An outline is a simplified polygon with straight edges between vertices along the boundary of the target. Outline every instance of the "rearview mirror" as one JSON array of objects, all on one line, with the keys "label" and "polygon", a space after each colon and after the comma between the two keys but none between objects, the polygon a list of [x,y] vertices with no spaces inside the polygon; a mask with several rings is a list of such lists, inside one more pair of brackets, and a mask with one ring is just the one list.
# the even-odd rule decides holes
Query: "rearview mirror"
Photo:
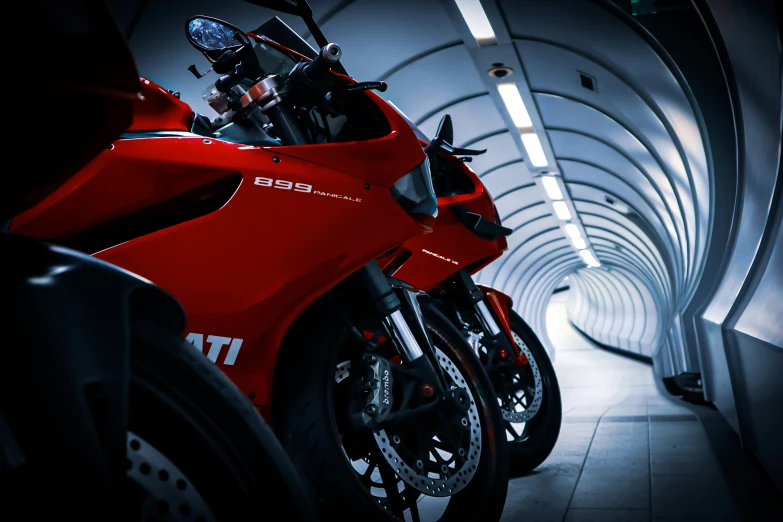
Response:
[{"label": "rearview mirror", "polygon": [[435,137],[440,139],[446,143],[453,144],[454,140],[454,134],[452,120],[449,114],[444,115],[439,124]]},{"label": "rearview mirror", "polygon": [[235,49],[241,46],[245,40],[239,41],[234,35],[240,34],[239,38],[244,38],[244,32],[240,29],[226,22],[214,18],[203,16],[197,16],[188,21],[186,27],[187,38],[193,46],[200,50],[211,54],[216,51],[224,51],[230,49]]}]

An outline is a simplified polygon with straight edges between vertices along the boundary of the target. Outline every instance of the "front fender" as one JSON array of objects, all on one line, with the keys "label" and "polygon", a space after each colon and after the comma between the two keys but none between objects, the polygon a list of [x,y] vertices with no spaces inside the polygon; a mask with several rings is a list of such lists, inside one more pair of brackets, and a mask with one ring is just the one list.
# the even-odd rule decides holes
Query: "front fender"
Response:
[{"label": "front fender", "polygon": [[499,322],[501,327],[507,335],[509,339],[513,339],[510,323],[510,312],[513,306],[513,301],[511,297],[503,293],[492,288],[481,285],[476,285],[484,295],[485,301]]},{"label": "front fender", "polygon": [[[17,318],[19,327],[26,325],[30,327],[47,319],[68,316],[70,321],[56,320],[46,328],[56,328],[58,335],[66,335],[65,329],[82,331],[86,328],[93,328],[96,323],[120,321],[126,323],[131,319],[143,318],[155,320],[181,334],[187,321],[184,310],[174,297],[142,277],[90,256],[59,246],[20,236],[3,233],[0,237],[0,250],[3,254],[3,268],[0,279],[5,281],[4,306],[11,304],[18,312],[21,306],[31,312]],[[125,323],[121,330],[128,331]]]},{"label": "front fender", "polygon": [[34,239],[0,233],[0,318],[3,328],[3,360],[0,366],[0,414],[8,424],[17,449],[15,463],[33,473],[44,471],[63,480],[74,480],[81,470],[90,471],[80,484],[100,497],[111,499],[124,479],[130,348],[132,321],[138,318],[157,320],[181,333],[185,323],[184,311],[173,298],[146,280],[94,258]]}]

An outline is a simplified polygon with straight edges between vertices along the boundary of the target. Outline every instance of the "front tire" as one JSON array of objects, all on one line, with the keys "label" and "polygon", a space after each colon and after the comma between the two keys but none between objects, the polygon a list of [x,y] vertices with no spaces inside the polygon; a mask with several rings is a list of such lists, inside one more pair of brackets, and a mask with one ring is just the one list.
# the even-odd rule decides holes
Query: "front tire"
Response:
[{"label": "front tire", "polygon": [[440,321],[427,312],[425,322],[434,344],[463,378],[475,402],[481,428],[480,456],[472,479],[458,492],[440,499],[444,507],[402,481],[396,471],[381,458],[375,463],[373,454],[380,455],[379,446],[372,441],[362,448],[370,447],[365,471],[361,472],[349,454],[357,436],[346,432],[340,386],[335,374],[352,355],[353,343],[361,344],[334,306],[330,308],[323,306],[312,310],[305,319],[307,326],[293,331],[280,354],[276,376],[273,406],[276,427],[281,441],[308,484],[320,515],[326,520],[399,520],[407,516],[444,521],[498,521],[501,515],[507,491],[507,449],[502,436],[502,417],[487,377],[476,358],[461,346],[466,343],[445,318]]},{"label": "front tire", "polygon": [[135,321],[132,330],[128,427],[128,479],[135,520],[197,520],[214,521],[284,519],[304,522],[316,520],[314,510],[300,479],[273,433],[250,403],[217,367],[174,332],[153,323]]},{"label": "front tire", "polygon": [[510,476],[521,476],[529,473],[543,463],[553,450],[558,438],[562,420],[561,396],[558,382],[554,369],[547,353],[538,337],[521,317],[513,309],[510,313],[510,325],[517,344],[523,343],[528,352],[527,357],[532,359],[536,366],[541,388],[541,401],[535,416],[521,426],[510,422],[505,422],[510,454]]}]

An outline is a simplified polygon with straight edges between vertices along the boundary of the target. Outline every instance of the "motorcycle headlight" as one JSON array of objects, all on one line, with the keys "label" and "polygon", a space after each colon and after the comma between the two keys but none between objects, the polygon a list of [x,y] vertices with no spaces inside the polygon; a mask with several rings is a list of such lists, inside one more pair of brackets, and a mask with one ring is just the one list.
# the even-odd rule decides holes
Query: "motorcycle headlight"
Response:
[{"label": "motorcycle headlight", "polygon": [[435,218],[438,213],[438,205],[432,181],[429,158],[425,156],[424,161],[396,182],[391,189],[392,195],[403,208],[412,216],[419,215]]}]

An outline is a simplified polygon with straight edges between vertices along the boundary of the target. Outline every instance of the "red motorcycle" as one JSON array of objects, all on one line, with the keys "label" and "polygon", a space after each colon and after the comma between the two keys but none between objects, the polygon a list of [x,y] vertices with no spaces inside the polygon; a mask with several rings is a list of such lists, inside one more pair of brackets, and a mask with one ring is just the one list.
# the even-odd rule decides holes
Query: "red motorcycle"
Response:
[{"label": "red motorcycle", "polygon": [[[68,122],[68,131],[47,146],[47,153],[28,157],[25,171],[2,179],[0,191],[0,323],[5,351],[0,370],[0,518],[4,520],[63,520],[77,513],[80,520],[123,522],[147,520],[204,521],[277,519],[282,512],[288,521],[311,522],[317,519],[303,483],[275,435],[236,386],[181,337],[187,320],[183,309],[172,296],[141,277],[84,254],[34,238],[7,233],[7,220],[41,201],[111,144],[132,122],[133,104],[141,85],[130,50],[103,2],[63,2],[59,0],[37,0],[19,5],[16,14],[21,19],[36,19],[36,30],[55,43],[46,53],[46,74],[35,90],[42,99],[57,99],[57,117]],[[21,148],[52,114],[48,103],[27,106],[20,130],[8,143]],[[40,77],[43,62],[23,57],[13,70],[24,77]],[[89,47],[89,59],[73,60],[74,53]]]},{"label": "red motorcycle", "polygon": [[42,203],[15,219],[10,228],[20,234],[54,239],[149,278],[178,298],[188,313],[188,340],[226,373],[272,423],[288,453],[304,475],[323,516],[359,519],[420,519],[418,501],[431,496],[445,499],[428,503],[426,512],[442,520],[498,520],[507,493],[507,452],[500,409],[486,373],[457,329],[417,305],[418,290],[388,281],[375,259],[406,241],[430,231],[437,210],[428,157],[404,117],[370,90],[386,88],[382,82],[357,82],[342,71],[340,47],[324,40],[306,3],[268,2],[269,6],[302,15],[322,49],[315,51],[277,17],[248,34],[222,21],[202,16],[191,18],[186,27],[189,41],[206,56],[218,77],[204,95],[221,116],[213,120],[195,114],[171,92],[145,79],[130,130]]},{"label": "red motorcycle", "polygon": [[414,237],[378,261],[387,275],[430,293],[432,300],[423,306],[434,308],[450,320],[465,336],[484,365],[500,401],[509,445],[511,473],[517,475],[530,472],[543,462],[551,452],[558,438],[562,416],[561,399],[556,375],[545,349],[533,331],[513,309],[510,297],[494,289],[476,285],[471,276],[501,256],[507,248],[506,236],[513,230],[503,227],[492,199],[479,177],[466,165],[472,157],[487,151],[452,148],[453,128],[450,116],[446,115],[441,121],[435,138],[426,145],[430,162],[439,211],[431,234]]}]

